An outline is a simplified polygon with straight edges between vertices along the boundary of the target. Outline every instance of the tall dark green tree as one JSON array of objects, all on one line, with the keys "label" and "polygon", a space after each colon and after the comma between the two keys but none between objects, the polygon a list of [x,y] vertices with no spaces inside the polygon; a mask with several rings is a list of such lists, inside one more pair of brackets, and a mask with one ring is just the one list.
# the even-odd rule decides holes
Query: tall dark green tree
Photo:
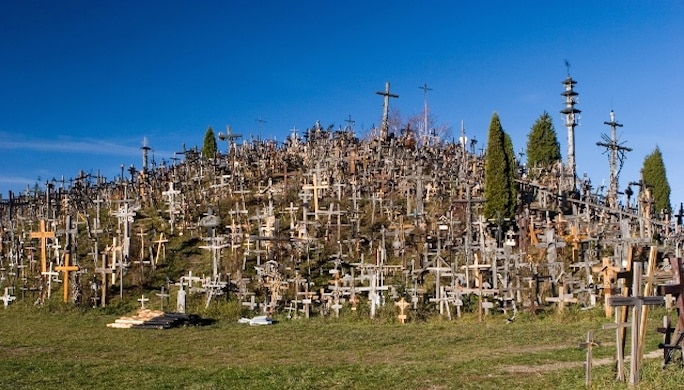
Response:
[{"label": "tall dark green tree", "polygon": [[561,160],[561,155],[560,146],[557,139],[557,135],[550,116],[546,111],[542,114],[533,125],[528,136],[526,155],[527,155],[527,165],[532,176],[535,172],[534,168],[546,168],[550,167]]},{"label": "tall dark green tree", "polygon": [[485,202],[483,211],[485,218],[491,219],[500,216],[504,218],[513,218],[515,214],[517,198],[515,186],[515,180],[517,168],[514,155],[513,145],[510,136],[503,131],[498,114],[494,113],[491,119],[488,136],[485,165]]},{"label": "tall dark green tree", "polygon": [[670,200],[671,189],[666,174],[666,170],[660,149],[656,145],[656,149],[650,154],[645,157],[641,171],[643,184],[651,188],[654,200],[655,212],[659,213],[664,210],[669,212],[672,210]]},{"label": "tall dark green tree", "polygon": [[214,132],[212,127],[208,127],[207,131],[205,133],[203,145],[202,152],[203,157],[207,159],[214,159],[216,155],[217,151],[217,143]]}]

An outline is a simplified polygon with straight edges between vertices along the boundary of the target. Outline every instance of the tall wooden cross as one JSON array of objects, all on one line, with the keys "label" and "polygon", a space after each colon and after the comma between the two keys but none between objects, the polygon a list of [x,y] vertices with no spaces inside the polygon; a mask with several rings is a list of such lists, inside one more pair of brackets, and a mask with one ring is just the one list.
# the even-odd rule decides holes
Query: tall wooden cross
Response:
[{"label": "tall wooden cross", "polygon": [[47,271],[46,257],[47,245],[47,239],[55,239],[55,233],[51,231],[46,231],[45,224],[45,220],[41,218],[40,223],[40,230],[37,232],[31,232],[30,237],[40,239],[41,257],[41,274]]},{"label": "tall wooden cross", "polygon": [[[640,366],[641,356],[638,355],[644,350],[639,345],[640,340],[639,336],[641,333],[640,327],[641,323],[641,314],[644,306],[664,304],[664,296],[644,296],[641,289],[642,277],[642,263],[634,261],[632,265],[632,296],[612,296],[608,303],[613,306],[632,307],[631,336],[631,355],[629,379],[629,384],[633,386],[638,383],[640,376]],[[618,331],[626,329],[623,327],[619,327]],[[618,343],[618,348],[622,347]]]},{"label": "tall wooden cross", "polygon": [[315,220],[319,219],[318,209],[319,202],[318,204],[319,198],[319,190],[323,189],[327,189],[329,188],[327,184],[318,184],[318,176],[315,171],[312,175],[312,185],[306,185],[302,186],[302,189],[307,190],[313,190],[314,194],[313,193],[314,209],[314,214]]},{"label": "tall wooden cross", "polygon": [[383,116],[381,128],[381,138],[386,139],[388,135],[389,125],[389,98],[398,98],[400,95],[392,94],[390,92],[390,83],[386,82],[385,88],[384,92],[379,91],[375,93],[384,97],[383,112]]},{"label": "tall wooden cross", "polygon": [[76,265],[69,265],[71,253],[67,252],[64,257],[64,265],[55,267],[55,271],[59,271],[64,273],[63,286],[63,299],[64,303],[68,303],[69,287],[69,273],[78,271],[80,268]]}]

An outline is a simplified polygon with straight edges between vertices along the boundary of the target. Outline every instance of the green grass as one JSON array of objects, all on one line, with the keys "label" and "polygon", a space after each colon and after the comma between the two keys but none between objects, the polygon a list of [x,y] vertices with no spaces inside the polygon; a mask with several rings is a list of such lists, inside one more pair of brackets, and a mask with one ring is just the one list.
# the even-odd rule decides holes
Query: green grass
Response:
[{"label": "green grass", "polygon": [[[87,388],[182,389],[319,389],[323,388],[342,389],[470,389],[524,388],[535,389],[575,389],[584,387],[584,351],[577,347],[591,329],[603,345],[594,349],[594,359],[609,358],[614,354],[614,332],[600,329],[607,321],[600,310],[536,316],[520,314],[515,322],[507,325],[502,315],[490,316],[481,324],[472,313],[453,321],[438,320],[401,325],[386,317],[373,321],[348,315],[343,318],[282,319],[274,326],[252,327],[221,318],[211,326],[172,329],[163,331],[110,329],[105,326],[120,316],[99,311],[49,310],[16,304],[0,312],[0,388],[82,389]],[[684,372],[676,363],[662,371],[659,360],[645,360],[640,389],[684,387]],[[615,383],[612,364],[594,367],[594,388],[627,388],[626,384]],[[656,311],[649,326],[647,352],[655,349],[660,338],[653,332],[664,312]]]}]

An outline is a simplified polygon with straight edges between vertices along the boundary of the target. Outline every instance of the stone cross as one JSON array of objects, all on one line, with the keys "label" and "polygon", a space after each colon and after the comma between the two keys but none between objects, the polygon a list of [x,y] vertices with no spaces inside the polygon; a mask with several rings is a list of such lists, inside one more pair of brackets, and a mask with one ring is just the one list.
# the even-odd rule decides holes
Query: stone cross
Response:
[{"label": "stone cross", "polygon": [[40,223],[40,230],[37,232],[31,232],[30,237],[40,239],[41,257],[41,272],[47,272],[46,252],[47,244],[47,239],[55,239],[55,233],[51,231],[46,231],[45,226],[45,220],[41,218]]}]

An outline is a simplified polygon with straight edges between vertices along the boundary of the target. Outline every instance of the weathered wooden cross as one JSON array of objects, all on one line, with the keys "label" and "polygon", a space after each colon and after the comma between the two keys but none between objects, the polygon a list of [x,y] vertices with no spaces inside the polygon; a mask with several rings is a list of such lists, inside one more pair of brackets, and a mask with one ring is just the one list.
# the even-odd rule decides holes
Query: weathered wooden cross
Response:
[{"label": "weathered wooden cross", "polygon": [[[640,337],[641,315],[643,306],[659,305],[664,304],[664,296],[643,296],[641,291],[642,275],[642,263],[634,261],[632,265],[633,272],[632,279],[632,296],[612,296],[609,301],[610,306],[628,307],[632,306],[631,335],[631,354],[629,382],[630,385],[636,385],[639,380],[640,373],[639,373],[641,357],[638,352],[643,350],[639,345]],[[620,343],[617,348],[621,348]],[[616,330],[620,331],[620,327]],[[615,324],[620,326],[621,324]]]},{"label": "weathered wooden cross", "polygon": [[585,342],[579,344],[579,348],[583,348],[587,350],[586,354],[585,369],[585,385],[587,388],[591,388],[592,376],[592,350],[594,346],[600,346],[600,342],[595,341],[593,335],[593,331],[588,331],[587,338]]}]

